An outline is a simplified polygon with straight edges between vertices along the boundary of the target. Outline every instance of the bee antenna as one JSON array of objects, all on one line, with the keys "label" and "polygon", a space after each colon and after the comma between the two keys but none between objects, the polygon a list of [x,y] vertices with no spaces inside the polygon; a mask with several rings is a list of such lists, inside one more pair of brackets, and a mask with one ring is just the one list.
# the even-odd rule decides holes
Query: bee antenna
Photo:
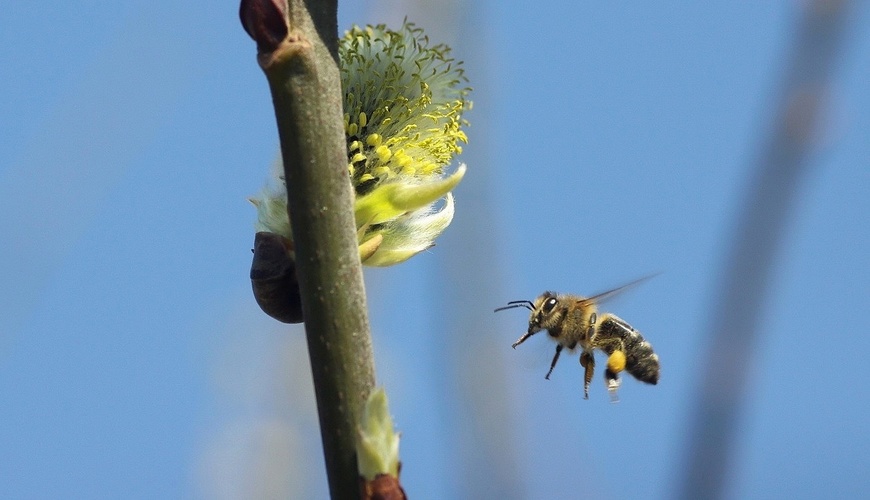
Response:
[{"label": "bee antenna", "polygon": [[529,309],[530,311],[534,311],[532,302],[528,300],[520,300],[508,302],[509,305],[495,309],[494,312],[496,312],[508,309],[516,308],[520,308],[520,307]]}]

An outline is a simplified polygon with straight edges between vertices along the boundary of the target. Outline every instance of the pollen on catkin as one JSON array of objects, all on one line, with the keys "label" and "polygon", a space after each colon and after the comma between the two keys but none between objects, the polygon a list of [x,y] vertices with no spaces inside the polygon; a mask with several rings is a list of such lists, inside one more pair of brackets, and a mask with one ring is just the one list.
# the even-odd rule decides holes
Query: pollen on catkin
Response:
[{"label": "pollen on catkin", "polygon": [[[431,247],[435,239],[450,223],[454,213],[453,198],[450,192],[465,174],[465,166],[460,164],[452,174],[445,173],[468,139],[462,128],[468,124],[462,115],[471,107],[462,63],[450,58],[450,48],[442,44],[431,44],[421,29],[407,22],[399,30],[391,30],[382,25],[350,28],[340,40],[339,63],[344,99],[343,121],[347,144],[347,171],[356,195],[355,212],[360,244],[367,243],[363,264],[378,266],[393,265]],[[279,220],[282,206],[286,212],[286,189],[266,189],[257,201],[259,218],[258,228],[280,226],[286,238],[292,239],[288,224],[275,224],[276,214]],[[371,252],[372,241],[379,241],[377,249]],[[281,207],[275,209],[275,199]],[[282,177],[278,183],[284,188]]]}]

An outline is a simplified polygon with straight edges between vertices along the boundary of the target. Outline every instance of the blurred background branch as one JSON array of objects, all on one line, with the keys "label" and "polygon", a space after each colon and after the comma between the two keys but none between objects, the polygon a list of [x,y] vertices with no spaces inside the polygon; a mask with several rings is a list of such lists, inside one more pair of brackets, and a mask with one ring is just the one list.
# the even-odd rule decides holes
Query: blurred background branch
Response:
[{"label": "blurred background branch", "polygon": [[[493,141],[495,126],[495,100],[491,91],[472,94],[475,107],[470,111],[469,144],[463,147],[461,160],[469,165],[469,172],[457,192],[457,203],[463,208],[433,250],[421,281],[424,292],[431,295],[431,309],[450,314],[432,314],[427,324],[421,325],[420,335],[426,335],[437,374],[430,397],[439,402],[424,415],[417,415],[416,424],[439,436],[444,450],[431,449],[425,458],[434,465],[418,482],[426,481],[439,486],[444,497],[515,499],[527,497],[517,451],[516,426],[519,408],[512,400],[506,350],[491,349],[494,339],[488,334],[499,321],[480,311],[490,297],[498,297],[505,282],[505,267],[499,251],[503,236],[493,223],[497,218],[497,195],[494,189],[499,174]],[[491,90],[498,87],[497,66],[490,56],[494,50],[492,38],[476,21],[488,15],[479,3],[460,0],[427,1],[415,0],[379,0],[373,3],[371,18],[396,27],[406,19],[424,26],[429,37],[454,48],[454,56],[467,66],[472,87]],[[408,478],[417,471],[407,468]],[[418,461],[414,467],[425,465]],[[483,464],[487,473],[481,474]]]},{"label": "blurred background branch", "polygon": [[770,135],[762,145],[755,169],[755,178],[751,179],[742,213],[738,214],[732,240],[734,244],[725,262],[720,294],[710,318],[711,342],[701,376],[697,405],[692,418],[683,480],[679,492],[680,499],[723,498],[734,449],[735,434],[745,401],[747,382],[751,369],[754,349],[759,346],[760,326],[776,257],[779,252],[801,184],[812,164],[810,156],[816,144],[830,83],[847,25],[850,3],[845,0],[815,0],[807,3],[798,26],[770,127]]}]

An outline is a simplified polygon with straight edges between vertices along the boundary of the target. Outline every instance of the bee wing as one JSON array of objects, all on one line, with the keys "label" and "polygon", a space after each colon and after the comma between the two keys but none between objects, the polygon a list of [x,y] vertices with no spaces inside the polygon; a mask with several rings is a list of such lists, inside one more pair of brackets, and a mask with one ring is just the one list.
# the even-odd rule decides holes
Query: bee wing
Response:
[{"label": "bee wing", "polygon": [[603,292],[591,297],[580,300],[578,303],[585,304],[601,303],[612,298],[617,295],[626,291],[658,275],[660,273],[649,275],[613,289]]}]

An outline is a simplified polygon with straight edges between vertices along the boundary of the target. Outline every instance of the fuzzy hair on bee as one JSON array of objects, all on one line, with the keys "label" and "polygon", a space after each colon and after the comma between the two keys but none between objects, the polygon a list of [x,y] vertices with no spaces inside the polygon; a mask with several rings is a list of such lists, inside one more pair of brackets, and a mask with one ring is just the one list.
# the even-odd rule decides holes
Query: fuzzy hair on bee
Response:
[{"label": "fuzzy hair on bee", "polygon": [[617,391],[621,382],[618,374],[625,370],[639,381],[654,385],[658,382],[660,370],[658,357],[651,345],[641,334],[625,321],[610,313],[598,313],[598,304],[648,279],[647,277],[589,298],[577,295],[544,292],[533,301],[525,300],[512,301],[506,306],[495,309],[496,312],[514,308],[525,308],[531,311],[527,332],[511,345],[515,348],[540,331],[547,331],[550,338],[556,342],[555,354],[545,378],[549,379],[564,348],[571,352],[580,349],[580,363],[584,368],[584,397],[588,400],[589,388],[595,369],[594,350],[600,350],[609,356],[605,373],[605,383],[613,401],[617,401]]}]

